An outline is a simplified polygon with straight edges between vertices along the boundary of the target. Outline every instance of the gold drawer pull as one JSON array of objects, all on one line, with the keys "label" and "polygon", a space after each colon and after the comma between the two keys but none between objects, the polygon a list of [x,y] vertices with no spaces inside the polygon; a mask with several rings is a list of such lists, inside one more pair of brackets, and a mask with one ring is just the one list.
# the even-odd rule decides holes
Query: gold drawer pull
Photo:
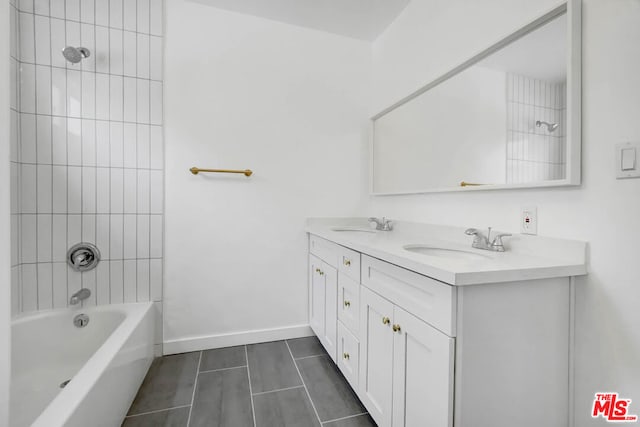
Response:
[{"label": "gold drawer pull", "polygon": [[345,259],[344,258],[343,263],[345,266],[349,266],[351,265],[351,261],[349,259]]},{"label": "gold drawer pull", "polygon": [[401,330],[401,329],[400,325],[394,324],[393,327],[392,326],[394,332],[400,332]]},{"label": "gold drawer pull", "polygon": [[346,307],[350,307],[351,304],[350,301],[345,300],[344,302],[344,306]]},{"label": "gold drawer pull", "polygon": [[382,323],[386,325],[390,324],[390,319],[387,317],[383,317],[382,319]]},{"label": "gold drawer pull", "polygon": [[345,352],[344,354],[343,352],[343,359],[349,360],[350,358],[350,357],[349,353]]},{"label": "gold drawer pull", "polygon": [[323,271],[319,271],[319,275],[322,276],[325,274]]}]

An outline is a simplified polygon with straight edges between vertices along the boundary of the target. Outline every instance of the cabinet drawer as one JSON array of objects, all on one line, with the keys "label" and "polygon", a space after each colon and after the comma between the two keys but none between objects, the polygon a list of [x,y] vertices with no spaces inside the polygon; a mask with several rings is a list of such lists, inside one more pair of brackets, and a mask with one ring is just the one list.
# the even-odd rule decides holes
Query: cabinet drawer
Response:
[{"label": "cabinet drawer", "polygon": [[341,273],[338,278],[338,319],[357,337],[359,333],[360,313],[360,284],[351,278]]},{"label": "cabinet drawer", "polygon": [[419,318],[451,337],[456,335],[455,321],[456,293],[454,287],[405,269],[371,257],[362,255],[362,284]]},{"label": "cabinet drawer", "polygon": [[309,248],[310,253],[311,253],[335,268],[339,266],[342,261],[340,257],[340,246],[334,243],[314,235],[310,235]]},{"label": "cabinet drawer", "polygon": [[360,348],[360,344],[357,338],[353,336],[345,326],[340,322],[338,322],[338,354],[337,356],[338,366],[341,371],[354,390],[358,389],[359,366]]},{"label": "cabinet drawer", "polygon": [[360,253],[347,248],[338,245],[339,251],[338,262],[339,260],[338,269],[339,271],[347,275],[353,279],[358,283],[360,283],[361,265],[361,257]]},{"label": "cabinet drawer", "polygon": [[314,235],[309,235],[309,251],[314,255],[353,279],[357,282],[360,283],[361,261],[360,253]]}]

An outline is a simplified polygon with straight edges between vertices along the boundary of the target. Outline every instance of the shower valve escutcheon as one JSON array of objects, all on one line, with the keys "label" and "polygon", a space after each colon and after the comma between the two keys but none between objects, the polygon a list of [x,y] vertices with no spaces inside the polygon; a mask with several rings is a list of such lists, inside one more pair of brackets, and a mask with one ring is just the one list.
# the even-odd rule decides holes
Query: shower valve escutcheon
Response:
[{"label": "shower valve escutcheon", "polygon": [[100,261],[100,252],[96,246],[90,243],[83,242],[75,245],[68,250],[67,257],[67,262],[72,269],[79,272],[85,272],[94,269]]}]

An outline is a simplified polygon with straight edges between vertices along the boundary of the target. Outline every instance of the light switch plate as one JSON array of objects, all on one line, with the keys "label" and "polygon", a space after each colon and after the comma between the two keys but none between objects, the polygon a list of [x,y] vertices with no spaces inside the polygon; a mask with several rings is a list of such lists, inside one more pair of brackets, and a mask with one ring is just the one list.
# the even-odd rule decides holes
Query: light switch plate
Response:
[{"label": "light switch plate", "polygon": [[639,163],[640,159],[640,142],[627,142],[625,143],[617,144],[615,147],[616,152],[615,161],[616,179],[636,178],[640,177],[640,167]]}]

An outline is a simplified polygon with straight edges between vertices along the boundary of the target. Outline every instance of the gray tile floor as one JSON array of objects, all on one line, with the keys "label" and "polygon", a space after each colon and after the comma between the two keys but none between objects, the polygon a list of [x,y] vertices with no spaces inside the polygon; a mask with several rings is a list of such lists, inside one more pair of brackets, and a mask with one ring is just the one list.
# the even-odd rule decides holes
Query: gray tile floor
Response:
[{"label": "gray tile floor", "polygon": [[123,423],[125,427],[153,426],[190,427],[202,426],[247,427],[372,427],[376,426],[348,384],[315,337],[303,338],[173,355],[155,359]]}]

